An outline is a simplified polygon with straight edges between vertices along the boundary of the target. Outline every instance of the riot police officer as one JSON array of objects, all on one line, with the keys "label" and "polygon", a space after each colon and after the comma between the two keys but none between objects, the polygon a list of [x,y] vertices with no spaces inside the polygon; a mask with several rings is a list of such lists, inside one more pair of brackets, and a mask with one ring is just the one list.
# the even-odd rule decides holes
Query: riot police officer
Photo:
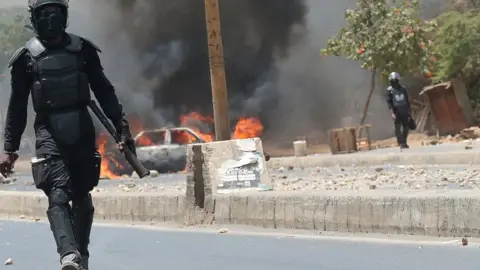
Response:
[{"label": "riot police officer", "polygon": [[47,215],[60,257],[60,262],[63,270],[88,269],[89,252],[88,248],[94,213],[94,209],[90,192],[98,183],[100,171],[100,157],[96,149],[94,126],[87,107],[91,89],[105,113],[115,126],[122,138],[119,148],[128,147],[134,151],[132,136],[121,105],[109,80],[105,77],[98,53],[102,52],[94,43],[86,38],[66,32],[68,17],[68,0],[29,0],[28,5],[32,27],[35,31],[35,36],[16,52],[10,61],[12,91],[9,103],[4,135],[4,153],[0,160],[0,171],[5,177],[10,173],[16,159],[22,134],[26,126],[28,97],[31,92],[33,107],[36,114],[34,125],[36,136],[36,157],[32,159],[32,172],[36,187],[44,191],[49,201]]},{"label": "riot police officer", "polygon": [[405,87],[400,84],[400,75],[396,72],[392,72],[389,76],[389,82],[390,84],[387,89],[387,101],[390,112],[394,123],[396,139],[400,148],[409,148],[407,143],[407,139],[409,131],[409,123],[411,115],[411,111],[410,104],[407,91]]}]

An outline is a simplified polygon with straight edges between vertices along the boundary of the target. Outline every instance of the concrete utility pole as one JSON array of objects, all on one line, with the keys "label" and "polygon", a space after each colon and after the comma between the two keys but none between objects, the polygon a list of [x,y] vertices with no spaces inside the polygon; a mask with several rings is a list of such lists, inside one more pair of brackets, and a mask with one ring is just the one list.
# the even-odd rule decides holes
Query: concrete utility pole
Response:
[{"label": "concrete utility pole", "polygon": [[227,90],[222,41],[220,16],[219,7],[219,0],[204,0],[205,4],[205,11],[208,45],[210,69],[213,104],[215,131],[216,141],[229,140],[231,136],[230,124],[229,121],[229,111]]}]

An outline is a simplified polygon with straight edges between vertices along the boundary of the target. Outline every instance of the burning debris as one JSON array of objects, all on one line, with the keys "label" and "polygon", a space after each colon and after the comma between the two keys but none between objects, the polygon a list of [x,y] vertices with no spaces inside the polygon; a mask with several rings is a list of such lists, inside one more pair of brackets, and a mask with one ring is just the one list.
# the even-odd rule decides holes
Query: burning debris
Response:
[{"label": "burning debris", "polygon": [[[184,170],[186,163],[186,145],[193,143],[213,142],[215,139],[213,132],[213,118],[208,116],[204,116],[196,112],[191,113],[180,116],[180,121],[182,128],[168,128],[153,130],[144,130],[137,120],[134,118],[129,119],[132,127],[132,133],[135,134],[135,143],[137,147],[137,154],[139,159],[147,169],[159,171],[160,173],[181,171]],[[112,179],[118,179],[123,175],[132,173],[129,167],[123,160],[119,154],[113,141],[109,139],[110,137],[107,133],[103,132],[97,138],[98,149],[102,157],[101,170],[101,178]],[[258,137],[262,135],[264,129],[261,121],[257,118],[240,118],[237,123],[232,134],[232,139],[241,139]]]}]

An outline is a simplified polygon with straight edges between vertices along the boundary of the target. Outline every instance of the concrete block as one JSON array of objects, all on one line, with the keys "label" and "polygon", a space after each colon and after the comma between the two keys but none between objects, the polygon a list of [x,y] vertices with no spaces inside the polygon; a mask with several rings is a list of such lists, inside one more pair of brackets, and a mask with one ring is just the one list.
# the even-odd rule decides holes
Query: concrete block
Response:
[{"label": "concrete block", "polygon": [[336,197],[336,210],[335,208],[336,213],[335,218],[332,222],[336,223],[337,231],[342,232],[348,232],[348,214],[349,202],[351,198],[352,197],[342,196],[340,197]]},{"label": "concrete block", "polygon": [[[373,207],[372,204],[375,200],[371,200],[370,198],[366,197],[362,197],[358,200],[360,200],[359,211],[359,217],[358,224],[354,225],[352,225],[352,230],[358,230],[358,232],[366,233],[373,232],[374,228],[373,229],[372,212]],[[380,222],[384,222],[382,218]],[[358,228],[354,227],[358,226]]]},{"label": "concrete block", "polygon": [[325,202],[324,223],[325,231],[337,231],[338,227],[336,221],[336,217],[337,213],[336,208],[337,200],[335,197],[331,197]]},{"label": "concrete block", "polygon": [[328,200],[326,205],[325,218],[325,226],[327,231],[331,231],[348,232],[348,212],[349,198],[344,196],[332,197]]},{"label": "concrete block", "polygon": [[438,227],[439,235],[445,237],[449,236],[454,234],[455,221],[455,217],[454,213],[455,209],[455,202],[454,198],[443,198],[439,200],[439,209],[438,207],[439,222]]},{"label": "concrete block", "polygon": [[299,196],[294,198],[294,209],[295,219],[294,228],[298,229],[311,230],[315,228],[314,216],[315,212],[316,201],[314,196]]},{"label": "concrete block", "polygon": [[247,209],[248,197],[244,196],[232,195],[231,199],[230,200],[230,216],[231,224],[243,225],[247,224]]},{"label": "concrete block", "polygon": [[470,228],[470,232],[469,237],[480,237],[480,199],[478,198],[472,198],[471,196],[470,201],[470,211],[468,215],[469,217],[468,228]]},{"label": "concrete block", "polygon": [[262,227],[263,225],[263,214],[264,209],[263,209],[265,197],[256,195],[250,195],[247,199],[247,225],[257,226],[258,227]]},{"label": "concrete block", "polygon": [[184,224],[185,222],[185,214],[187,211],[187,201],[186,196],[182,195],[178,195],[177,204],[177,211],[176,213],[174,222],[177,224]]},{"label": "concrete block", "polygon": [[294,196],[288,195],[284,197],[283,206],[284,216],[284,220],[285,228],[292,229],[294,229],[297,222],[296,223],[295,214],[295,207],[296,199],[298,199]]},{"label": "concrete block", "polygon": [[267,196],[263,194],[251,194],[249,195],[239,195],[242,196],[247,196],[247,225],[249,225],[266,228],[275,228],[275,204],[276,198],[273,196]]},{"label": "concrete block", "polygon": [[410,206],[408,202],[409,198],[395,197],[392,200],[392,207],[391,212],[389,212],[387,217],[389,220],[389,226],[399,234],[409,234],[409,229],[411,224],[410,215]]},{"label": "concrete block", "polygon": [[411,220],[410,225],[409,234],[414,235],[425,235],[425,222],[424,224],[425,216],[425,203],[426,199],[421,197],[415,197],[409,199],[410,218]]},{"label": "concrete block", "polygon": [[[391,193],[380,191],[360,195],[356,193],[338,195],[298,192],[273,192],[219,194],[205,198],[204,208],[198,207],[183,194],[173,193],[138,193],[94,194],[94,202],[96,210],[96,218],[114,222],[171,222],[190,225],[204,224],[209,226],[214,220],[218,224],[229,224],[246,225],[269,228],[282,228],[348,232],[404,234],[453,237],[480,237],[480,193],[475,191],[450,191],[441,193],[435,192],[414,194],[408,193]],[[36,217],[44,217],[48,201],[42,192],[0,192],[0,214],[12,218],[17,218],[21,215]]]},{"label": "concrete block", "polygon": [[328,203],[329,197],[319,197],[315,196],[313,199],[314,207],[313,219],[314,227],[315,230],[324,231],[326,230],[325,220],[326,210],[326,206]]},{"label": "concrete block", "polygon": [[231,224],[231,197],[232,196],[228,195],[219,194],[215,199],[215,222],[219,224]]},{"label": "concrete block", "polygon": [[362,197],[358,196],[356,197],[350,197],[347,201],[347,220],[346,227],[349,233],[350,232],[357,233],[362,231],[361,217],[362,213]]},{"label": "concrete block", "polygon": [[425,235],[440,236],[439,231],[439,204],[441,203],[438,198],[428,198],[425,202],[425,210],[424,214],[423,219],[425,234]]},{"label": "concrete block", "polygon": [[462,237],[467,236],[471,234],[470,226],[470,222],[471,216],[470,218],[471,209],[470,198],[458,198],[455,204],[456,208],[455,215],[455,236],[460,237]]},{"label": "concrete block", "polygon": [[153,222],[157,221],[156,214],[157,216],[158,206],[159,208],[157,197],[153,196],[145,196],[143,200],[144,200],[144,206],[142,207],[144,212],[144,216],[140,219],[143,221]]},{"label": "concrete block", "polygon": [[280,196],[276,196],[276,200],[274,209],[275,216],[275,220],[276,228],[287,228],[287,223],[286,210],[287,196],[283,195],[278,195]]},{"label": "concrete block", "polygon": [[[201,144],[193,144],[188,146],[187,155],[187,162],[188,174],[191,178],[187,183],[187,189],[192,186],[192,182],[197,183],[202,182],[205,186],[205,188],[210,189],[212,194],[219,192],[229,192],[242,190],[259,189],[261,184],[271,185],[270,179],[267,168],[261,140],[258,138],[246,139],[214,142]],[[192,191],[187,191],[190,196]]]},{"label": "concrete block", "polygon": [[276,197],[274,196],[265,196],[265,200],[263,202],[263,227],[266,228],[276,228],[275,211],[276,201]]}]

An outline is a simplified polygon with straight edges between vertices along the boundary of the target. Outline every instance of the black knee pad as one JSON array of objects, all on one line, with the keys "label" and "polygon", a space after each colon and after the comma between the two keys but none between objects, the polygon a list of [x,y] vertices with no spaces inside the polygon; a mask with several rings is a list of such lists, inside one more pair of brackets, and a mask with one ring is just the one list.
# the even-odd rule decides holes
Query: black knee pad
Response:
[{"label": "black knee pad", "polygon": [[68,205],[70,201],[70,195],[67,189],[54,189],[49,192],[48,196],[49,202],[49,207],[51,208],[57,206],[61,206]]}]

